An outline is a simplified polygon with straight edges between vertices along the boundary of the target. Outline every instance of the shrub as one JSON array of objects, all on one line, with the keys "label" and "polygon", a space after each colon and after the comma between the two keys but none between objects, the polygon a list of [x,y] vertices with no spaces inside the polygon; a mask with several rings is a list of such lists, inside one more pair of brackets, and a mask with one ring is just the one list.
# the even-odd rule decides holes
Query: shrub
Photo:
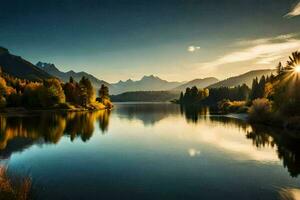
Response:
[{"label": "shrub", "polygon": [[224,113],[240,113],[245,112],[249,109],[246,106],[246,102],[244,101],[231,101],[227,99],[221,100],[223,101],[218,102],[218,106],[219,110],[223,112]]},{"label": "shrub", "polygon": [[262,99],[257,99],[253,100],[252,105],[249,110],[249,120],[253,122],[267,123],[271,123],[270,122],[272,115],[272,104],[269,100],[265,98],[260,98]]}]

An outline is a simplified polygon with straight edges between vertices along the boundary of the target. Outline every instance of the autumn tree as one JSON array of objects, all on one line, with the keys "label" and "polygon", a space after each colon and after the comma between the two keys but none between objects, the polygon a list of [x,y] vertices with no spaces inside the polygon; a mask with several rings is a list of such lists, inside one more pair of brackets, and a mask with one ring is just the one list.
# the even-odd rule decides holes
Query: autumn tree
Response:
[{"label": "autumn tree", "polygon": [[65,101],[65,95],[61,85],[60,81],[56,79],[46,79],[48,80],[44,80],[43,85],[41,88],[39,92],[39,100],[41,101],[41,105],[44,107],[50,107],[60,103],[64,103]]},{"label": "autumn tree", "polygon": [[79,84],[79,90],[80,104],[84,106],[85,106],[91,103],[94,99],[94,90],[92,85],[89,79],[83,76],[80,81]]}]

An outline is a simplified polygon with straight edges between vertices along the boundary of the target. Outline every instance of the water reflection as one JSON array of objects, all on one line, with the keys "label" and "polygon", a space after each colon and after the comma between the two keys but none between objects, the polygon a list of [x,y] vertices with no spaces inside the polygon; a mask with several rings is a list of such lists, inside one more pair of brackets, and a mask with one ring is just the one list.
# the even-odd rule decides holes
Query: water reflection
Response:
[{"label": "water reflection", "polygon": [[97,121],[103,134],[108,130],[110,111],[108,110],[101,110],[103,111],[91,112],[82,112],[60,113],[42,113],[38,115],[26,116],[18,116],[12,117],[0,116],[0,155],[3,159],[9,157],[12,152],[21,151],[27,147],[37,143],[50,143],[57,144],[60,140],[62,136],[69,136],[72,142],[75,138],[81,138],[82,141],[88,141],[92,137],[94,130],[94,123]]},{"label": "water reflection", "polygon": [[184,115],[187,121],[188,122],[197,123],[199,119],[207,119],[209,117],[210,111],[208,107],[204,107],[190,106],[180,106],[180,109],[181,115]]},{"label": "water reflection", "polygon": [[289,172],[292,177],[297,177],[300,173],[300,147],[299,149],[300,140],[299,133],[284,131],[268,127],[252,125],[252,131],[247,133],[246,137],[252,140],[254,145],[260,148],[267,146],[275,147],[279,158],[283,161],[283,166],[287,168]]},{"label": "water reflection", "polygon": [[[219,127],[218,131],[224,129],[231,130],[231,128],[238,128],[244,135],[245,140],[251,140],[253,145],[257,149],[271,148],[273,152],[276,152],[278,157],[283,163],[292,177],[297,177],[300,173],[300,148],[299,150],[300,139],[299,135],[292,132],[284,132],[270,127],[266,127],[251,125],[243,120],[210,114],[211,112],[208,107],[202,108],[185,108],[172,104],[141,104],[135,105],[126,104],[117,106],[114,111],[105,111],[76,113],[43,113],[39,115],[11,117],[0,116],[0,157],[5,158],[9,158],[12,153],[20,151],[34,144],[42,144],[46,143],[57,144],[63,136],[68,137],[73,141],[78,138],[86,143],[93,135],[95,131],[95,122],[98,123],[99,128],[103,134],[107,132],[109,128],[109,120],[112,112],[121,120],[140,120],[144,126],[153,126],[167,118],[173,118],[174,122],[184,117],[186,122],[194,124],[205,124],[210,128]],[[219,145],[227,149],[233,149],[238,152],[249,151],[249,149],[239,143],[241,141],[234,141],[233,136],[220,133],[217,139],[218,144],[214,143],[214,145]],[[196,157],[201,155],[201,151],[195,147],[187,149],[189,156]],[[255,152],[257,157],[261,157],[265,159],[267,155],[263,155],[263,152]],[[189,138],[187,131],[184,135]]]},{"label": "water reflection", "polygon": [[127,104],[117,105],[116,108],[116,112],[119,117],[123,119],[130,120],[140,120],[146,126],[153,126],[158,122],[170,116],[179,114],[180,108],[178,105],[165,103],[160,104],[158,103],[146,103],[144,104],[137,104],[133,105],[131,104]]}]

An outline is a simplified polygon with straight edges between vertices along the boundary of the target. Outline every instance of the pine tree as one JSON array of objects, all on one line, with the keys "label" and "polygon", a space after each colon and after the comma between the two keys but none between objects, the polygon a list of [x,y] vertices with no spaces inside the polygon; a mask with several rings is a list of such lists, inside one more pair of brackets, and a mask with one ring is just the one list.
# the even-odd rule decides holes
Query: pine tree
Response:
[{"label": "pine tree", "polygon": [[180,95],[179,102],[182,103],[183,101],[183,92],[181,92]]},{"label": "pine tree", "polygon": [[103,84],[102,84],[98,92],[98,94],[102,101],[106,98],[107,100],[109,97],[109,88]]},{"label": "pine tree", "polygon": [[69,81],[69,83],[74,83],[74,80],[72,76],[70,76]]},{"label": "pine tree", "polygon": [[258,96],[258,78],[256,77],[257,78],[253,79],[251,91],[250,98],[250,100],[253,100],[257,98]]},{"label": "pine tree", "polygon": [[280,75],[282,74],[284,69],[281,62],[280,61],[276,68],[277,74]]},{"label": "pine tree", "polygon": [[257,98],[263,98],[265,94],[264,95],[266,81],[265,76],[262,76],[259,82],[258,87],[258,91]]}]

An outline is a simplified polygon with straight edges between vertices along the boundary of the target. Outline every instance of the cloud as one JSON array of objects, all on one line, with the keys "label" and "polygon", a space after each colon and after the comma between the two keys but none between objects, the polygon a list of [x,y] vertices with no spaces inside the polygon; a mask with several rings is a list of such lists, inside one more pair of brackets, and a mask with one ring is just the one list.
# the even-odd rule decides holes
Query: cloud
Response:
[{"label": "cloud", "polygon": [[299,16],[300,14],[300,3],[299,1],[297,5],[296,3],[296,6],[288,13],[283,17],[286,17],[291,18],[292,17]]},{"label": "cloud", "polygon": [[189,46],[187,50],[190,52],[194,52],[200,50],[200,47],[198,46]]},{"label": "cloud", "polygon": [[212,68],[227,64],[242,62],[247,62],[257,64],[271,64],[275,61],[283,58],[287,56],[293,52],[300,49],[300,39],[297,39],[294,34],[290,34],[286,35],[282,35],[274,37],[267,38],[253,39],[255,40],[238,41],[235,46],[238,47],[238,50],[229,53],[213,61],[205,63],[200,64],[200,67],[208,68]]},{"label": "cloud", "polygon": [[292,33],[290,34],[285,34],[273,37],[260,38],[256,39],[248,40],[239,40],[239,41],[234,44],[238,46],[243,46],[256,45],[263,44],[269,42],[281,42],[288,39],[291,39],[297,36],[297,34]]}]

